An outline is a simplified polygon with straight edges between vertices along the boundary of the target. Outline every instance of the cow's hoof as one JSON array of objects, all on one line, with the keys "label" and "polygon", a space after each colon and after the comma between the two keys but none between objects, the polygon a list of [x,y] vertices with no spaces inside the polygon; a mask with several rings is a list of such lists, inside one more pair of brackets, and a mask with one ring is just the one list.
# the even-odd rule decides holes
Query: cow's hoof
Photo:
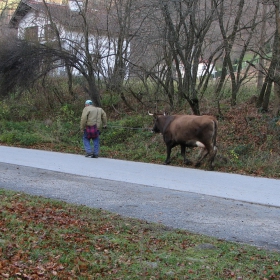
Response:
[{"label": "cow's hoof", "polygon": [[172,162],[169,161],[168,162],[164,162],[164,165],[168,165]]},{"label": "cow's hoof", "polygon": [[195,165],[195,167],[200,167],[201,165],[200,161],[199,163],[198,161]]},{"label": "cow's hoof", "polygon": [[214,171],[214,168],[212,167],[208,167],[207,170],[210,171]]},{"label": "cow's hoof", "polygon": [[213,171],[214,169],[214,165],[210,165],[208,169],[209,171]]}]

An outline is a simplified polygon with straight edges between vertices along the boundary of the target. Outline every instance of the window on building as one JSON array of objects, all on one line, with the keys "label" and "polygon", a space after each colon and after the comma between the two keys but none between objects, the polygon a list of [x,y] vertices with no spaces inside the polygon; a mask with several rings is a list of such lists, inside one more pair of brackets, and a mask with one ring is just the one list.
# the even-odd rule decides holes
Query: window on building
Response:
[{"label": "window on building", "polygon": [[56,35],[54,30],[51,25],[45,25],[44,30],[44,35],[45,41],[51,41],[56,39]]},{"label": "window on building", "polygon": [[38,41],[38,26],[31,26],[33,27],[28,27],[25,29],[24,38],[29,41]]}]

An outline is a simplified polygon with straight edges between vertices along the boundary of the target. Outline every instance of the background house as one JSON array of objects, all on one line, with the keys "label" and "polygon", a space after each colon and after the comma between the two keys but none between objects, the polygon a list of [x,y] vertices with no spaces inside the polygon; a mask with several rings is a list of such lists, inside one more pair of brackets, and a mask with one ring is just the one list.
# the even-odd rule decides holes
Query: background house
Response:
[{"label": "background house", "polygon": [[198,64],[197,77],[205,76],[203,75],[208,74],[212,75],[213,78],[217,77],[216,76],[217,71],[214,65],[213,64],[209,64],[208,61],[202,61]]},{"label": "background house", "polygon": [[[70,0],[66,1],[21,0],[18,5],[10,21],[10,27],[16,29],[18,38],[43,44],[51,44],[69,52],[77,57],[79,61],[83,61],[88,64],[88,53],[90,54],[94,65],[95,74],[100,78],[108,77],[114,68],[115,64],[115,54],[117,50],[117,30],[116,25],[110,24],[106,11],[92,7],[86,11],[84,11],[83,1]],[[53,73],[57,75],[63,75],[66,69],[61,65]],[[74,68],[71,69],[73,75],[80,75],[80,71]],[[131,48],[126,48],[127,53]]]}]

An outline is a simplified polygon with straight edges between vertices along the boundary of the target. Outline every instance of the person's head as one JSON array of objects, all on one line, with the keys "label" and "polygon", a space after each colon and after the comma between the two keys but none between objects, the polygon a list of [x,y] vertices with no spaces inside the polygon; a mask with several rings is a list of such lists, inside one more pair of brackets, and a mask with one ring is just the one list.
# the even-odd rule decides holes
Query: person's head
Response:
[{"label": "person's head", "polygon": [[87,100],[85,103],[85,106],[93,105],[93,102],[91,100]]}]

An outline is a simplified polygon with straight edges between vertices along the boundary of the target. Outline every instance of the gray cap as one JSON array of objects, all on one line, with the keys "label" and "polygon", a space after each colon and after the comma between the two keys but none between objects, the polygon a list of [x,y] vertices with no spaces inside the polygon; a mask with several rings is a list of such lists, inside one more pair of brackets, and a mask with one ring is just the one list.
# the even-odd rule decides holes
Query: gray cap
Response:
[{"label": "gray cap", "polygon": [[90,100],[87,100],[85,103],[85,105],[92,105],[94,103]]}]

